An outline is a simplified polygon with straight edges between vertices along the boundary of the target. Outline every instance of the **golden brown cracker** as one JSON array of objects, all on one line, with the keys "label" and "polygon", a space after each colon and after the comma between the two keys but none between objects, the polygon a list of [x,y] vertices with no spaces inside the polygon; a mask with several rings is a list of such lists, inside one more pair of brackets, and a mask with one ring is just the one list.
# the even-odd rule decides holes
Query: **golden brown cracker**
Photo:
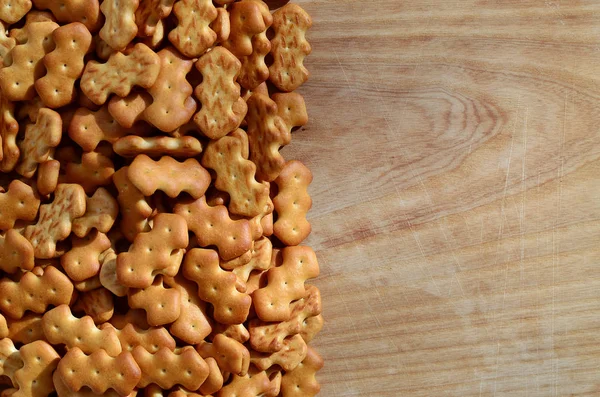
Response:
[{"label": "golden brown cracker", "polygon": [[200,56],[215,43],[217,36],[215,32],[210,28],[210,24],[217,18],[218,14],[211,0],[178,0],[173,7],[173,12],[177,18],[178,22],[177,26],[169,33],[168,37],[170,41],[181,53],[190,58],[195,58]]},{"label": "golden brown cracker", "polygon": [[105,17],[105,22],[99,33],[100,37],[115,50],[120,51],[124,49],[136,35],[138,30],[135,20],[135,12],[139,5],[139,0],[103,0],[100,8]]}]

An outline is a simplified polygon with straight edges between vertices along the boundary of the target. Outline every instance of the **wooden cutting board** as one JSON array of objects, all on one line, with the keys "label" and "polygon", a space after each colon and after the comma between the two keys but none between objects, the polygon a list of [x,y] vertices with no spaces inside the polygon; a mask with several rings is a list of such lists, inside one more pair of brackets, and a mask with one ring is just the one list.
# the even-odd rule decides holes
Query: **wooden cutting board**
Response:
[{"label": "wooden cutting board", "polygon": [[596,0],[377,0],[297,0],[315,19],[309,36],[314,50],[307,63],[313,76],[302,89],[312,119],[306,129],[294,133],[293,144],[283,150],[286,157],[304,160],[314,173],[312,221],[313,233],[306,243],[317,249],[322,275],[314,282],[322,291],[326,325],[314,343],[327,361],[319,376],[324,396],[600,396],[600,3]]}]

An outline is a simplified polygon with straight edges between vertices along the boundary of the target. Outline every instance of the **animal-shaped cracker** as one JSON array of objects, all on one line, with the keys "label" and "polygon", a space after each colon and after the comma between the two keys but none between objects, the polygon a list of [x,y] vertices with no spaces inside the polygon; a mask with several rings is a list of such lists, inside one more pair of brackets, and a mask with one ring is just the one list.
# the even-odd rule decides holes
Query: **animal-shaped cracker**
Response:
[{"label": "animal-shaped cracker", "polygon": [[180,292],[176,289],[164,287],[162,277],[159,275],[151,286],[143,289],[129,289],[128,294],[128,302],[131,309],[142,309],[146,312],[148,324],[152,326],[160,326],[174,322],[180,315]]},{"label": "animal-shaped cracker", "polygon": [[55,190],[53,202],[40,206],[38,220],[36,224],[25,227],[24,235],[33,245],[36,258],[45,259],[54,257],[56,250],[56,243],[68,237],[71,231],[71,226],[73,219],[83,216],[86,210],[85,193],[81,186],[73,184],[59,184]]},{"label": "animal-shaped cracker", "polygon": [[4,376],[8,377],[12,381],[14,378],[14,374],[16,370],[23,367],[23,361],[19,353],[18,349],[16,349],[12,340],[8,338],[0,339],[0,376]]},{"label": "animal-shaped cracker", "polygon": [[0,280],[0,310],[7,315],[13,318],[18,319],[23,317],[25,311],[29,310],[38,313],[44,313],[48,305],[53,305],[68,304],[71,300],[73,292],[73,286],[68,277],[52,266],[48,266],[44,270],[39,269],[40,275],[30,272],[23,273],[17,281],[6,278]]},{"label": "animal-shaped cracker", "polygon": [[105,22],[99,33],[100,38],[103,40],[115,50],[120,51],[124,49],[136,35],[138,30],[135,20],[135,12],[139,5],[139,0],[103,0],[100,8],[105,17]]},{"label": "animal-shaped cracker", "polygon": [[173,12],[177,18],[179,24],[167,35],[170,41],[181,53],[190,58],[195,58],[200,56],[209,48],[213,45],[217,37],[216,33],[210,28],[210,24],[216,19],[218,14],[211,0],[179,0],[174,5]]},{"label": "animal-shaped cracker", "polygon": [[164,156],[168,156],[182,158],[194,157],[198,155],[202,152],[202,145],[199,140],[191,136],[173,137],[162,136],[154,137],[141,137],[133,135],[129,135],[120,139],[113,144],[113,150],[119,155],[123,157],[134,157],[140,154],[144,154],[154,158]]},{"label": "animal-shaped cracker", "polygon": [[249,373],[244,376],[232,375],[232,380],[220,390],[218,396],[221,397],[253,397],[263,395],[271,390],[270,380],[266,372],[262,371],[252,375]]},{"label": "animal-shaped cracker", "polygon": [[261,370],[265,370],[275,365],[278,365],[286,371],[290,371],[297,367],[300,362],[306,357],[307,351],[307,347],[306,343],[300,335],[296,335],[285,339],[281,350],[271,353],[266,353],[252,352],[250,360],[252,364]]},{"label": "animal-shaped cracker", "polygon": [[136,188],[140,190],[145,196],[149,196],[153,194],[158,190],[165,192],[168,196],[174,198],[183,192],[189,193],[194,198],[199,198],[203,196],[210,183],[210,175],[206,169],[204,169],[196,159],[188,159],[183,162],[179,162],[171,157],[165,156],[156,162],[147,156],[142,154],[137,156],[129,167],[128,174],[129,178]]},{"label": "animal-shaped cracker", "polygon": [[60,162],[57,160],[48,160],[38,165],[37,176],[37,189],[39,194],[44,196],[50,194],[54,192],[58,184],[59,175],[60,169]]},{"label": "animal-shaped cracker", "polygon": [[[120,341],[122,349],[125,351],[132,351],[135,347],[140,346],[150,353],[156,353],[159,349],[164,347],[169,350],[174,350],[176,346],[175,340],[164,327],[153,327],[145,330],[133,324],[129,323],[121,329],[116,329],[116,332]],[[101,328],[109,328],[114,326],[107,324]]]},{"label": "animal-shaped cracker", "polygon": [[236,82],[241,66],[240,61],[229,51],[223,47],[217,47],[204,55],[194,64],[203,77],[202,83],[196,87],[194,94],[202,104],[200,111],[194,116],[194,121],[205,135],[212,139],[217,139],[222,137],[234,130],[240,125],[247,111],[247,105],[240,95],[240,87]]},{"label": "animal-shaped cracker", "polygon": [[135,238],[128,252],[120,253],[117,258],[117,276],[120,283],[132,288],[145,288],[151,285],[156,275],[161,274],[173,277],[177,274],[183,255],[183,251],[189,244],[187,225],[184,218],[175,214],[162,213],[154,217],[152,231],[138,234]]},{"label": "animal-shaped cracker", "polygon": [[175,0],[144,0],[146,1],[141,1],[139,6],[135,12],[135,21],[138,27],[138,36],[152,36],[155,32],[161,20],[169,16],[172,10]]},{"label": "animal-shaped cracker", "polygon": [[34,257],[33,248],[30,242],[18,232],[14,229],[9,229],[4,236],[0,236],[0,269],[5,272],[13,274],[19,269],[28,271],[34,268]]},{"label": "animal-shaped cracker", "polygon": [[34,0],[35,7],[39,9],[49,9],[59,22],[64,23],[75,22],[83,24],[90,32],[95,33],[100,27],[102,20],[100,13],[99,4],[99,0],[69,0],[65,1],[47,0]]},{"label": "animal-shaped cracker", "polygon": [[296,397],[312,397],[318,394],[320,390],[320,386],[315,377],[316,373],[322,368],[324,364],[323,360],[313,348],[308,347],[306,357],[296,368],[291,371],[287,371],[283,376],[281,382],[281,392],[283,396]]},{"label": "animal-shaped cracker", "polygon": [[93,111],[86,108],[79,108],[75,113],[70,123],[68,131],[70,138],[78,144],[84,151],[89,152],[94,151],[100,142],[105,141],[112,144],[120,138],[129,134],[142,134],[144,125],[136,125],[133,130],[120,125],[109,112],[107,106],[103,106],[97,111]]},{"label": "animal-shaped cracker", "polygon": [[74,313],[83,313],[91,317],[95,324],[101,324],[106,322],[111,319],[111,318],[114,313],[114,305],[113,296],[109,291],[102,287],[99,288],[79,293],[77,301],[73,304],[72,309]]},{"label": "animal-shaped cracker", "polygon": [[267,277],[268,281],[267,286],[254,291],[252,297],[255,310],[259,318],[264,321],[286,321],[290,319],[291,315],[291,310],[290,303],[295,300],[303,298],[306,293],[304,282],[308,279],[317,277],[319,273],[319,268],[316,256],[314,252],[310,247],[304,246],[285,247],[281,252],[283,261],[282,265],[271,269],[267,273]]},{"label": "animal-shaped cracker", "polygon": [[250,362],[250,354],[247,348],[239,342],[222,334],[217,334],[211,343],[205,342],[201,343],[197,346],[197,350],[203,358],[211,357],[215,359],[222,371],[242,376],[247,374]]},{"label": "animal-shaped cracker", "polygon": [[246,118],[248,125],[248,135],[250,150],[250,159],[257,165],[257,179],[260,181],[272,181],[276,179],[286,162],[279,152],[280,147],[288,144],[291,140],[291,135],[286,126],[283,120],[278,114],[278,108],[276,103],[267,96],[255,92],[248,100],[248,113]]},{"label": "animal-shaped cracker", "polygon": [[76,236],[81,238],[86,236],[94,229],[102,233],[107,233],[112,227],[118,215],[119,207],[116,200],[105,188],[99,187],[91,197],[86,197],[86,213],[81,217],[72,221],[72,231]]},{"label": "animal-shaped cracker", "polygon": [[133,87],[137,85],[147,89],[156,82],[160,69],[160,60],[157,54],[144,44],[138,42],[127,55],[117,51],[111,55],[106,63],[102,64],[95,61],[89,61],[86,66],[81,79],[81,90],[91,101],[98,105],[104,104],[112,92],[123,98],[128,95]]},{"label": "animal-shaped cracker", "polygon": [[243,254],[250,249],[252,242],[248,220],[243,219],[237,220],[232,220],[229,216],[227,208],[221,205],[213,207],[207,205],[205,196],[193,201],[182,201],[175,205],[174,212],[182,216],[187,222],[189,230],[194,232],[200,246],[205,247],[212,245],[216,245],[218,249],[220,257],[227,261]]},{"label": "animal-shaped cracker", "polygon": [[122,350],[120,341],[114,328],[110,327],[106,327],[102,329],[97,328],[91,317],[87,316],[80,318],[74,317],[68,305],[60,305],[44,314],[42,321],[43,331],[49,343],[56,344],[64,344],[68,348],[79,347],[85,354],[90,354],[97,350],[104,349],[108,355],[115,357],[120,354]]},{"label": "animal-shaped cracker", "polygon": [[236,2],[229,6],[228,11],[230,15],[230,34],[228,39],[221,44],[239,58],[245,56],[251,55],[253,51],[252,44],[252,38],[256,35],[266,31],[268,27],[272,24],[272,17],[267,8],[263,7],[262,3],[254,0],[244,0]]},{"label": "animal-shaped cracker", "polygon": [[61,27],[53,31],[52,35],[56,48],[44,56],[43,61],[47,71],[46,75],[35,82],[36,91],[45,105],[51,108],[56,108],[64,106],[72,102],[76,97],[75,82],[82,74],[84,67],[84,56],[90,51],[92,43],[92,36],[86,27],[78,21]]},{"label": "animal-shaped cracker", "polygon": [[86,193],[90,194],[96,191],[99,186],[109,186],[112,182],[112,177],[115,171],[114,164],[110,158],[99,152],[87,152],[82,155],[80,163],[76,162],[70,162],[66,163],[64,181],[71,183],[75,183],[81,186]]},{"label": "animal-shaped cracker", "polygon": [[0,171],[5,172],[9,172],[13,170],[19,160],[20,152],[17,143],[16,138],[19,131],[19,125],[14,116],[14,104],[10,101],[7,98],[0,89],[0,141],[2,148],[0,151]]},{"label": "animal-shaped cracker", "polygon": [[211,326],[208,320],[208,316],[206,313],[206,303],[199,298],[196,284],[188,280],[180,274],[173,278],[165,277],[165,283],[180,292],[180,314],[176,321],[171,324],[169,328],[171,334],[189,344],[195,345],[203,341],[211,332]]},{"label": "animal-shaped cracker", "polygon": [[190,120],[196,109],[196,103],[191,96],[193,89],[185,77],[191,70],[194,62],[179,55],[172,47],[168,47],[158,52],[161,67],[159,75],[154,85],[148,89],[148,93],[154,98],[152,104],[147,107],[143,113],[143,119],[164,132],[170,132],[185,124]]},{"label": "animal-shaped cracker", "polygon": [[291,316],[289,320],[276,323],[267,323],[255,318],[249,322],[250,342],[253,349],[260,352],[276,352],[281,350],[284,346],[284,340],[289,336],[301,333],[304,321],[309,318],[314,317],[320,314],[322,310],[320,292],[316,286],[306,285],[307,296],[290,304]]},{"label": "animal-shaped cracker", "polygon": [[287,163],[274,183],[278,186],[278,193],[273,199],[275,210],[277,214],[277,220],[274,224],[274,233],[276,237],[286,245],[298,245],[310,234],[311,230],[310,224],[306,219],[306,214],[312,205],[312,201],[308,193],[307,189],[313,178],[310,170],[303,164],[299,161],[295,160]]},{"label": "animal-shaped cracker", "polygon": [[97,275],[100,269],[100,264],[99,257],[104,251],[111,247],[111,242],[105,234],[96,231],[83,238],[75,237],[72,238],[72,246],[71,250],[64,254],[61,258],[61,265],[71,280],[77,282],[82,281]]},{"label": "animal-shaped cracker", "polygon": [[46,397],[54,391],[52,375],[58,364],[60,357],[51,345],[44,341],[39,340],[22,346],[19,350],[19,354],[23,362],[23,367],[15,371],[13,382],[18,389],[13,392],[11,391],[10,395],[16,397]]},{"label": "animal-shaped cracker", "polygon": [[66,354],[60,361],[57,368],[57,372],[61,379],[71,390],[76,392],[85,386],[89,387],[95,394],[104,394],[110,387],[122,396],[125,396],[131,393],[141,378],[141,371],[131,353],[127,351],[123,352],[116,357],[112,357],[103,350],[98,350],[88,356],[83,353],[81,349],[76,347],[69,350]]},{"label": "animal-shaped cracker", "polygon": [[247,89],[252,90],[264,82],[269,78],[269,69],[265,62],[265,58],[271,49],[271,44],[267,36],[266,31],[255,35],[252,39],[252,54],[241,57],[241,68],[238,80],[241,86]]},{"label": "animal-shaped cracker", "polygon": [[251,260],[246,264],[231,269],[240,281],[247,282],[252,272],[256,270],[265,271],[269,269],[272,265],[272,243],[268,238],[263,237],[256,241],[255,241],[251,251]]},{"label": "animal-shaped cracker", "polygon": [[121,210],[121,229],[124,235],[129,241],[133,241],[138,233],[150,230],[148,222],[148,217],[152,214],[153,210],[150,206],[144,195],[137,189],[129,179],[128,174],[129,167],[126,166],[119,169],[113,176],[113,182],[118,191],[118,195],[117,199]]},{"label": "animal-shaped cracker", "polygon": [[311,47],[305,37],[306,32],[312,25],[312,19],[299,5],[290,3],[276,11],[273,15],[273,24],[274,36],[271,41],[272,46],[271,54],[273,58],[273,63],[269,68],[269,80],[280,90],[286,92],[290,92],[295,90],[303,84],[309,77],[309,73],[303,64],[305,57],[311,53]]},{"label": "animal-shaped cracker", "polygon": [[7,318],[8,332],[8,337],[15,342],[26,344],[39,340],[45,340],[42,324],[42,314],[29,313],[18,319]]},{"label": "animal-shaped cracker", "polygon": [[195,248],[189,251],[184,258],[183,269],[183,275],[198,284],[198,296],[204,301],[211,303],[214,308],[214,317],[216,321],[225,324],[239,324],[245,321],[248,315],[251,302],[250,297],[246,294],[239,292],[236,288],[237,279],[234,274],[221,269],[219,265],[219,257],[215,250]]},{"label": "animal-shaped cracker", "polygon": [[248,143],[233,136],[225,136],[208,144],[202,159],[203,165],[214,170],[216,174],[215,187],[230,194],[229,209],[230,213],[253,217],[264,211],[269,195],[269,188],[263,184],[257,182],[255,178],[256,165],[243,157],[243,153]]},{"label": "animal-shaped cracker", "polygon": [[38,22],[25,26],[25,34],[27,38],[26,42],[15,46],[4,60],[5,67],[0,70],[0,86],[3,96],[12,101],[18,101],[32,99],[35,95],[34,81],[44,75],[45,71],[44,65],[42,61],[43,57],[54,48],[54,42],[52,38],[52,32],[59,26],[53,22]]},{"label": "animal-shaped cracker", "polygon": [[0,19],[8,24],[12,24],[17,22],[23,18],[29,11],[32,7],[31,0],[5,0],[0,3]]},{"label": "animal-shaped cracker", "polygon": [[161,348],[154,354],[150,353],[140,346],[134,348],[132,353],[142,372],[142,377],[137,387],[145,387],[152,383],[159,385],[162,389],[169,389],[176,385],[181,385],[191,390],[197,390],[207,377],[209,371],[208,366],[195,349],[191,346],[184,347],[177,353],[165,347]]},{"label": "animal-shaped cracker", "polygon": [[12,49],[16,45],[16,41],[13,37],[8,37],[6,33],[7,32],[5,24],[0,20],[0,67],[4,67],[4,60],[7,56],[7,55]]},{"label": "animal-shaped cracker", "polygon": [[31,178],[35,173],[39,163],[45,162],[49,157],[53,148],[55,148],[60,143],[62,135],[62,121],[60,115],[51,109],[44,108],[39,111],[37,118],[36,123],[27,125],[24,138],[19,144],[20,151],[22,154],[20,163],[16,167],[17,172],[27,178]]}]

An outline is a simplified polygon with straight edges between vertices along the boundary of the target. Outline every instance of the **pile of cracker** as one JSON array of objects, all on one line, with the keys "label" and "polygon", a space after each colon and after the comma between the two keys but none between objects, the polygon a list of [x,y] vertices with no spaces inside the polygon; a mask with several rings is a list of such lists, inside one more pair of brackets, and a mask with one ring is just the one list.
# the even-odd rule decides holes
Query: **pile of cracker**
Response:
[{"label": "pile of cracker", "polygon": [[315,396],[320,389],[314,375],[324,364],[319,354],[307,345],[323,327],[319,289],[304,282],[319,275],[319,268],[314,250],[301,244],[312,228],[305,218],[312,202],[307,192],[313,174],[299,161],[286,161],[278,150],[291,142],[292,131],[308,123],[304,98],[294,91],[309,78],[302,61],[312,50],[304,35],[312,23],[308,14],[294,3],[272,10],[261,0],[0,0],[0,229],[0,388],[3,396],[23,397],[70,396]]}]

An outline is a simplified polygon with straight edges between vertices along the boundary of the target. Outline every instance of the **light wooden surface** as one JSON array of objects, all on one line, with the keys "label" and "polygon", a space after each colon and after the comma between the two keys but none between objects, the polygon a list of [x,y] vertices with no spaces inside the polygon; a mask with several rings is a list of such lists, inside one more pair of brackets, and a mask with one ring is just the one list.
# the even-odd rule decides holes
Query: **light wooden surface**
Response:
[{"label": "light wooden surface", "polygon": [[596,0],[378,0],[297,0],[315,19],[310,35],[314,50],[308,62],[313,77],[301,90],[306,97],[312,122],[284,151],[286,157],[303,159],[314,172],[312,223],[314,231],[307,243],[316,248],[323,273],[315,283],[322,289],[326,326],[315,342],[327,363],[319,375],[324,396],[600,396],[600,3]]}]

